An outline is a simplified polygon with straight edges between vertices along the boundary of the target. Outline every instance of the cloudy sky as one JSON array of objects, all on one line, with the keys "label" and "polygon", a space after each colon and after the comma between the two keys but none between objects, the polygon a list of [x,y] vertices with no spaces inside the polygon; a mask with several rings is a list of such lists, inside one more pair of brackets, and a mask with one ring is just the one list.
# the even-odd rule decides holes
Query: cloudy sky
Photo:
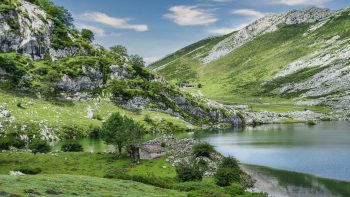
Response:
[{"label": "cloudy sky", "polygon": [[210,36],[228,33],[246,25],[256,19],[270,13],[279,13],[294,9],[301,9],[313,6],[337,9],[350,6],[350,0],[73,0],[54,0],[55,4],[63,6],[70,10],[75,19],[75,25],[79,28],[89,28],[95,33],[96,37],[95,43],[101,44],[107,48],[118,43],[126,46],[131,54],[138,54],[144,57],[147,62],[151,62],[194,42]]}]

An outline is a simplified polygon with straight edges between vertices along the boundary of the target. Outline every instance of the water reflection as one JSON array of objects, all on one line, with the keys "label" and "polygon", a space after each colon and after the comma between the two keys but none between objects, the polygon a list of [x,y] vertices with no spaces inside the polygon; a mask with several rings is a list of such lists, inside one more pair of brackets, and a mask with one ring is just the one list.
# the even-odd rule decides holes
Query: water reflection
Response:
[{"label": "water reflection", "polygon": [[253,190],[257,192],[267,192],[271,196],[282,197],[286,196],[291,197],[328,197],[333,196],[346,197],[350,196],[350,183],[346,182],[327,179],[314,177],[314,176],[305,174],[292,172],[273,169],[264,167],[248,165],[242,165],[242,167],[246,172],[254,177],[257,181]]}]

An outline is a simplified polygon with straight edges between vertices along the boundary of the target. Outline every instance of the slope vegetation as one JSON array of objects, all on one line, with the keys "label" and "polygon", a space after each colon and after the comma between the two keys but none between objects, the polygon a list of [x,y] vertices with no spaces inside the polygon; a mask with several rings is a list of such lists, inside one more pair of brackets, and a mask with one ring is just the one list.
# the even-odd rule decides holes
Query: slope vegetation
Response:
[{"label": "slope vegetation", "polygon": [[[336,110],[341,110],[348,101],[348,86],[350,82],[348,72],[349,58],[348,51],[350,34],[349,30],[350,24],[349,8],[334,12],[324,9],[312,8],[307,10],[297,11],[291,11],[285,14],[268,16],[257,21],[239,31],[232,34],[213,46],[203,46],[200,50],[209,51],[209,55],[203,57],[194,49],[190,56],[186,55],[174,57],[170,59],[160,60],[164,65],[155,64],[150,66],[168,79],[176,82],[186,80],[191,83],[204,85],[202,89],[187,89],[192,92],[200,90],[205,96],[222,102],[235,103],[282,103],[319,106],[324,105],[329,106]],[[185,68],[190,68],[192,75],[185,78],[181,71]]]}]

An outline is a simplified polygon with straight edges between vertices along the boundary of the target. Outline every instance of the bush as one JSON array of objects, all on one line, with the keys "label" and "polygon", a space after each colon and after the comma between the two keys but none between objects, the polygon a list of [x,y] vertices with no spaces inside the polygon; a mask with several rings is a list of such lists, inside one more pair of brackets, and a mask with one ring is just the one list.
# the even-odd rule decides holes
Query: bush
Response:
[{"label": "bush", "polygon": [[228,168],[239,169],[238,160],[231,156],[227,157],[225,157],[222,161],[220,165],[220,168]]},{"label": "bush", "polygon": [[68,140],[75,140],[80,139],[86,137],[87,137],[87,131],[80,127],[76,125],[71,125],[67,126],[63,126],[61,129],[61,138]]},{"label": "bush", "polygon": [[210,158],[210,155],[213,153],[215,153],[215,148],[211,145],[208,143],[199,143],[193,146],[193,154],[197,157],[206,157]]},{"label": "bush", "polygon": [[229,186],[224,188],[225,193],[231,195],[229,196],[235,197],[235,196],[244,194],[245,190],[245,189],[242,185],[236,184],[232,184]]},{"label": "bush", "polygon": [[0,150],[9,150],[10,146],[10,139],[6,137],[1,137],[0,140]]},{"label": "bush", "polygon": [[309,126],[313,126],[316,125],[316,122],[312,120],[309,120],[305,123]]},{"label": "bush", "polygon": [[61,148],[62,151],[67,152],[83,152],[83,148],[82,145],[81,145],[77,142],[67,142],[69,143],[65,143]]},{"label": "bush", "polygon": [[202,190],[196,190],[189,192],[188,197],[229,197],[231,196],[227,194],[223,192],[225,191],[221,191],[217,189],[204,189]]},{"label": "bush", "polygon": [[183,164],[176,167],[176,171],[178,179],[183,182],[190,181],[198,181],[202,180],[203,174],[203,172],[198,166],[194,165],[187,165]]},{"label": "bush", "polygon": [[98,139],[101,138],[101,127],[97,126],[90,125],[89,130],[90,134],[89,132],[89,137],[92,138]]},{"label": "bush", "polygon": [[35,167],[37,168],[31,167],[21,167],[16,169],[15,170],[15,171],[19,171],[25,174],[34,175],[41,173],[42,169],[41,171],[41,168]]},{"label": "bush", "polygon": [[9,149],[11,146],[20,149],[24,148],[26,144],[24,141],[16,137],[2,137],[4,138],[0,138],[0,150],[9,150]]},{"label": "bush", "polygon": [[173,184],[171,189],[182,191],[189,191],[198,190],[202,190],[210,188],[214,189],[218,189],[219,187],[210,183],[201,182],[195,181],[190,181],[188,182],[181,182]]},{"label": "bush", "polygon": [[51,151],[51,147],[48,143],[47,141],[39,139],[33,139],[30,143],[28,147],[34,154],[39,153],[46,153]]},{"label": "bush", "polygon": [[225,187],[231,185],[231,183],[236,182],[240,182],[241,178],[240,177],[241,172],[231,168],[219,168],[215,174],[214,177],[217,185]]}]

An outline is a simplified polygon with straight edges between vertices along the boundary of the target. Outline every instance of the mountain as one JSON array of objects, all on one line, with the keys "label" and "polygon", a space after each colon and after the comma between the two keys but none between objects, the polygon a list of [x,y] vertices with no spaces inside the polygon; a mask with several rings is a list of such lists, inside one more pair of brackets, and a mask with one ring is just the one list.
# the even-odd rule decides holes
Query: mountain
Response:
[{"label": "mountain", "polygon": [[62,7],[56,6],[49,0],[28,1],[20,0],[6,0],[0,4],[0,96],[1,100],[0,109],[0,135],[7,135],[11,133],[24,139],[36,135],[40,135],[50,140],[64,137],[68,131],[79,137],[93,135],[102,120],[107,118],[113,112],[119,112],[131,117],[145,125],[150,132],[174,132],[203,126],[207,127],[215,125],[236,126],[241,126],[243,121],[235,109],[186,93],[143,66],[143,60],[138,56],[129,56],[123,47],[112,50],[91,43],[91,38],[86,37],[72,25],[73,20],[69,12]]},{"label": "mountain", "polygon": [[[272,14],[257,20],[244,28],[226,35],[203,40],[182,49],[156,62],[149,66],[167,79],[177,83],[200,84],[199,88],[188,88],[187,91],[194,92],[200,91],[206,97],[225,103],[236,104],[246,104],[258,110],[266,111],[292,111],[298,107],[317,111],[330,110],[344,117],[349,113],[350,92],[348,88],[350,84],[349,64],[350,30],[350,9],[346,8],[336,11],[320,8],[310,8],[303,10],[295,10],[280,14]],[[282,104],[286,109],[281,109]]]}]

